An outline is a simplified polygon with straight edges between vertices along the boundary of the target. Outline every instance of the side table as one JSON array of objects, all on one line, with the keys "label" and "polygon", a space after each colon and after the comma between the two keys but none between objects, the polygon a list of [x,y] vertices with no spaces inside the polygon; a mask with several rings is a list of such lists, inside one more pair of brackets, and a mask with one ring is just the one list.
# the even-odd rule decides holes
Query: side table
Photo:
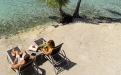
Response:
[{"label": "side table", "polygon": [[40,55],[41,55],[41,60],[42,58],[43,53],[40,49],[37,53],[36,51],[38,47],[39,46],[31,45],[30,46],[28,49],[29,50],[26,50],[27,53],[31,55],[34,54],[36,54],[34,56],[36,57]]}]

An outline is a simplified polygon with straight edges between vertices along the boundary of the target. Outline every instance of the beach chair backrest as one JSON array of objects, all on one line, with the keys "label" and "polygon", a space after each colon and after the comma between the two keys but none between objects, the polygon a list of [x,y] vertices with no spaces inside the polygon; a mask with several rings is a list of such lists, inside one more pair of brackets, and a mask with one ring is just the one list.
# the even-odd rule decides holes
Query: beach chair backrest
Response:
[{"label": "beach chair backrest", "polygon": [[42,38],[41,38],[39,39],[35,41],[34,41],[38,46],[43,43],[44,40],[45,42],[47,41]]},{"label": "beach chair backrest", "polygon": [[[11,55],[11,53],[12,49],[11,49],[7,51],[7,53],[10,58],[10,61],[11,59],[13,63],[16,57]],[[21,51],[19,47],[17,45],[14,49],[20,52]]]},{"label": "beach chair backrest", "polygon": [[61,48],[63,44],[62,42],[61,44],[60,44],[54,48],[53,49],[51,55],[52,56],[60,52]]},{"label": "beach chair backrest", "polygon": [[33,65],[34,60],[29,60],[29,61],[20,67],[19,70],[21,72],[28,69],[29,67]]}]

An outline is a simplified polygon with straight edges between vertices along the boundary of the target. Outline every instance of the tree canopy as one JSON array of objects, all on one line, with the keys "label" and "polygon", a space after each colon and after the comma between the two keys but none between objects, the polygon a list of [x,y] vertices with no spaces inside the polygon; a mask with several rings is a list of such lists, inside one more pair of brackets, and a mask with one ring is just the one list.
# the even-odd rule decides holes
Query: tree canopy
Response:
[{"label": "tree canopy", "polygon": [[67,6],[65,5],[68,4],[70,0],[38,0],[39,2],[43,1],[41,2],[46,2],[46,4],[55,8],[59,8],[63,6]]}]

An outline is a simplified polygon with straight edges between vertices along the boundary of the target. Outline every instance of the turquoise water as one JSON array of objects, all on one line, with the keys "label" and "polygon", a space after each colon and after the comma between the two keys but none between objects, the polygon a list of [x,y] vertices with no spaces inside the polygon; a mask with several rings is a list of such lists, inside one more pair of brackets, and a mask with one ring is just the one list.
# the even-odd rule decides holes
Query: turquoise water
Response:
[{"label": "turquoise water", "polygon": [[[50,16],[59,16],[59,12],[58,9],[54,9],[45,5],[44,3],[41,3],[36,0],[0,0],[0,32],[0,36],[7,36],[14,35],[18,33],[18,31],[23,30],[27,30],[25,29],[30,28],[34,26],[43,24],[44,23],[50,22],[54,21],[48,18]],[[103,16],[115,18],[121,18],[121,0],[82,0],[82,2],[80,8],[80,15],[87,14],[85,15],[92,16]],[[63,8],[65,12],[72,14],[76,6],[77,2],[77,0],[70,0],[70,2],[67,6]]]},{"label": "turquoise water", "polygon": [[[93,16],[95,15],[100,16],[105,16],[115,18],[121,18],[121,8],[120,10],[121,6],[121,0],[82,0],[81,6],[80,9],[80,14],[94,15]],[[71,0],[71,2],[69,6],[72,7],[73,7],[74,10],[75,7],[75,3],[76,5],[77,0]],[[109,10],[113,11],[118,13],[119,14],[115,14],[109,11]]]}]

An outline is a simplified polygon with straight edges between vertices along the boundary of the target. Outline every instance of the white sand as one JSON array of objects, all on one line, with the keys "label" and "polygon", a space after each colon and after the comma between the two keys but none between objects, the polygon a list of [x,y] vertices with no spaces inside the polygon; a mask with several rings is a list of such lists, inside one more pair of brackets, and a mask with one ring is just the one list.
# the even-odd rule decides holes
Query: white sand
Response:
[{"label": "white sand", "polygon": [[[0,50],[1,48],[0,57],[0,63],[1,61],[0,68],[0,75],[16,75],[16,73],[12,70],[10,68],[7,61],[5,53],[8,50],[12,48],[12,46],[19,46],[26,50],[32,44],[34,44],[34,40],[36,40],[42,37],[46,39],[46,40],[53,39],[57,45],[63,42],[64,43],[62,47],[64,50],[67,56],[72,62],[76,63],[76,65],[70,68],[68,71],[66,70],[60,73],[59,75],[121,75],[121,24],[119,23],[113,23],[109,24],[103,23],[98,25],[83,23],[76,23],[67,25],[64,26],[60,26],[56,28],[55,28],[52,26],[47,27],[41,34],[42,29],[39,29],[15,36],[8,39],[0,39]],[[44,75],[55,75],[54,70],[52,64],[48,61],[38,67],[40,67],[46,71],[46,74]]]}]

